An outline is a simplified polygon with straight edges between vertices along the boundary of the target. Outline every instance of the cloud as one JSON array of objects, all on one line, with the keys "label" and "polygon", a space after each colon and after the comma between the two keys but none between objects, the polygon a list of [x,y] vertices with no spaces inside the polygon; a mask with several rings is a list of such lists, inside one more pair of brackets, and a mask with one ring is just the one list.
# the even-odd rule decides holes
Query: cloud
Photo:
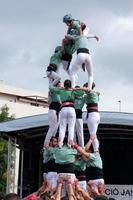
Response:
[{"label": "cloud", "polygon": [[[94,1],[86,0],[82,1],[78,0],[73,0],[69,1],[61,0],[56,1],[46,0],[35,1],[33,0],[25,0],[21,1],[15,0],[10,1],[6,0],[1,2],[0,11],[0,67],[1,71],[0,75],[0,79],[4,79],[8,84],[12,84],[24,88],[43,91],[48,89],[48,83],[47,79],[43,79],[47,65],[48,65],[50,57],[53,53],[55,47],[60,44],[66,32],[67,28],[62,21],[62,17],[67,13],[71,13],[75,18],[85,22],[89,27],[91,32],[96,34],[100,37],[100,41],[98,43],[93,39],[89,41],[90,45],[90,50],[94,65],[94,78],[97,84],[97,89],[103,91],[104,97],[102,100],[102,104],[104,107],[109,109],[107,105],[110,98],[112,102],[110,108],[115,109],[116,100],[113,99],[125,98],[125,94],[130,97],[127,101],[129,106],[129,102],[133,97],[130,91],[132,89],[133,81],[132,77],[133,71],[132,62],[133,42],[133,1],[129,0],[125,1],[117,0],[108,1],[104,0],[92,0]],[[79,70],[79,84],[83,84],[87,79],[87,74]],[[63,72],[63,80],[67,77],[66,73]],[[120,97],[117,93],[121,93]],[[123,103],[127,100],[123,99]]]}]

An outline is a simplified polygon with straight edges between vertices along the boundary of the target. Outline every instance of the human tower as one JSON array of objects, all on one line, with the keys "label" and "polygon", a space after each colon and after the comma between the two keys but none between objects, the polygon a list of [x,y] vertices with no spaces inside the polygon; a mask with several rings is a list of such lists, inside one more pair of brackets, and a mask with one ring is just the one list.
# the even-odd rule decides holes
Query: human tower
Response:
[{"label": "human tower", "polygon": [[[85,199],[85,197],[80,198],[78,195],[88,195],[87,199],[94,199],[98,196],[104,193],[104,184],[102,160],[99,151],[99,142],[97,136],[97,129],[100,121],[100,117],[98,109],[99,93],[94,90],[95,86],[93,78],[93,66],[91,56],[89,50],[89,38],[95,38],[98,42],[99,38],[95,35],[89,33],[89,28],[82,22],[73,18],[71,14],[68,14],[63,17],[63,22],[68,26],[67,32],[62,41],[60,46],[56,46],[54,53],[51,57],[46,72],[49,83],[49,93],[48,97],[49,103],[48,119],[49,123],[49,128],[44,141],[43,152],[44,174],[43,172],[44,185],[48,187],[50,198],[54,194],[56,199],[64,198],[73,199]],[[86,119],[88,127],[88,141],[85,143],[84,137],[82,111],[85,104],[86,106],[87,112]],[[80,68],[83,72],[88,74],[88,78],[82,87],[76,84],[78,77],[77,73]],[[62,86],[60,70],[63,69],[67,73],[70,78],[65,80]],[[71,65],[72,57],[74,53],[77,53],[76,57]],[[59,133],[57,138],[57,131],[59,127]]]}]

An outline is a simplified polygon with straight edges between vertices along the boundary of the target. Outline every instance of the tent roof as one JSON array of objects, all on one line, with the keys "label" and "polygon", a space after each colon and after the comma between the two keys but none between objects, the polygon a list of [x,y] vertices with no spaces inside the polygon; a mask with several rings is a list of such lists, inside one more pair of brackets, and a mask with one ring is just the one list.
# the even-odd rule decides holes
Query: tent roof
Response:
[{"label": "tent roof", "polygon": [[[4,133],[17,132],[27,130],[34,129],[42,127],[44,127],[48,126],[48,115],[46,114],[39,114],[41,115],[37,115],[26,117],[20,118],[13,120],[8,121],[0,123],[0,133]],[[101,120],[100,124],[118,125],[120,125],[133,126],[133,113],[112,112],[100,112]],[[84,123],[86,123],[86,112],[84,112],[83,115]]]}]

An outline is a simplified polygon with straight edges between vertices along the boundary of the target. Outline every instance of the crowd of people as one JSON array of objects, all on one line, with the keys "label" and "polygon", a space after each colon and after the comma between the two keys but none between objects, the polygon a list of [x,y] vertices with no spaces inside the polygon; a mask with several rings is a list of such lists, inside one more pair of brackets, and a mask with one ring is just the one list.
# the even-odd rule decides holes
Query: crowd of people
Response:
[{"label": "crowd of people", "polygon": [[[63,22],[68,26],[67,33],[61,42],[61,45],[56,47],[54,53],[51,57],[46,72],[49,84],[49,95],[48,93],[49,107],[48,116],[49,128],[44,141],[43,152],[43,162],[44,166],[43,179],[43,184],[37,191],[23,198],[25,200],[38,200],[36,199],[48,200],[52,199],[57,200],[63,199],[76,200],[108,200],[109,198],[105,195],[104,188],[104,184],[103,165],[99,150],[99,142],[97,136],[97,129],[100,122],[100,117],[98,109],[99,92],[95,91],[95,85],[93,75],[93,66],[89,49],[89,38],[94,38],[98,41],[99,40],[98,36],[89,33],[89,28],[82,22],[73,18],[71,14],[68,14],[63,17]],[[87,112],[86,120],[88,128],[88,139],[85,143],[83,127],[82,109],[86,105]],[[88,74],[88,79],[82,87],[77,84],[78,77],[77,73],[80,68],[82,70]],[[60,70],[65,70],[70,78],[65,80],[62,86]],[[77,55],[75,59],[71,64],[72,56],[76,51]],[[59,130],[58,138],[57,136],[58,128]]]}]

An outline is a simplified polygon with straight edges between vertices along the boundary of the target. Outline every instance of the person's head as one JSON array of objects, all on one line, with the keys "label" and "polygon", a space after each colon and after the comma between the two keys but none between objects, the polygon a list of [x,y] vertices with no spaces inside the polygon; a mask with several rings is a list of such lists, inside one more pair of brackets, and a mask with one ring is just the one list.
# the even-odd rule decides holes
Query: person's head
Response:
[{"label": "person's head", "polygon": [[95,197],[94,200],[108,200],[108,197],[104,195],[99,195]]},{"label": "person's head", "polygon": [[[94,89],[96,85],[94,81],[92,84],[92,91]],[[87,82],[85,83],[84,83],[83,87],[88,87],[88,82]]]},{"label": "person's head", "polygon": [[88,87],[88,82],[87,82],[83,84],[83,87]]},{"label": "person's head", "polygon": [[1,192],[0,193],[0,200],[5,200],[5,194]]},{"label": "person's head", "polygon": [[51,140],[51,145],[52,147],[56,147],[58,144],[58,139],[56,137],[52,137]]},{"label": "person's head", "polygon": [[68,197],[69,196],[65,196],[60,199],[62,200],[69,200]]},{"label": "person's head", "polygon": [[47,192],[42,193],[40,196],[41,199],[44,200],[50,200],[51,199],[51,195],[50,192],[46,191]]},{"label": "person's head", "polygon": [[80,88],[80,86],[76,85],[75,88]]},{"label": "person's head", "polygon": [[71,81],[67,79],[67,80],[64,81],[64,88],[67,89],[71,88]]},{"label": "person's head", "polygon": [[86,26],[82,21],[81,23],[81,30],[84,31],[86,27]]},{"label": "person's head", "polygon": [[20,200],[20,197],[15,193],[10,193],[5,196],[5,200]]},{"label": "person's head", "polygon": [[59,81],[54,85],[57,87],[61,87],[61,81]]},{"label": "person's head", "polygon": [[71,26],[73,19],[72,15],[70,14],[68,14],[63,17],[63,22],[66,23],[67,26]]},{"label": "person's head", "polygon": [[61,51],[61,46],[58,46],[56,47],[54,52],[57,53],[59,51]]},{"label": "person's head", "polygon": [[92,89],[94,89],[96,85],[95,82],[93,82],[92,87]]}]

